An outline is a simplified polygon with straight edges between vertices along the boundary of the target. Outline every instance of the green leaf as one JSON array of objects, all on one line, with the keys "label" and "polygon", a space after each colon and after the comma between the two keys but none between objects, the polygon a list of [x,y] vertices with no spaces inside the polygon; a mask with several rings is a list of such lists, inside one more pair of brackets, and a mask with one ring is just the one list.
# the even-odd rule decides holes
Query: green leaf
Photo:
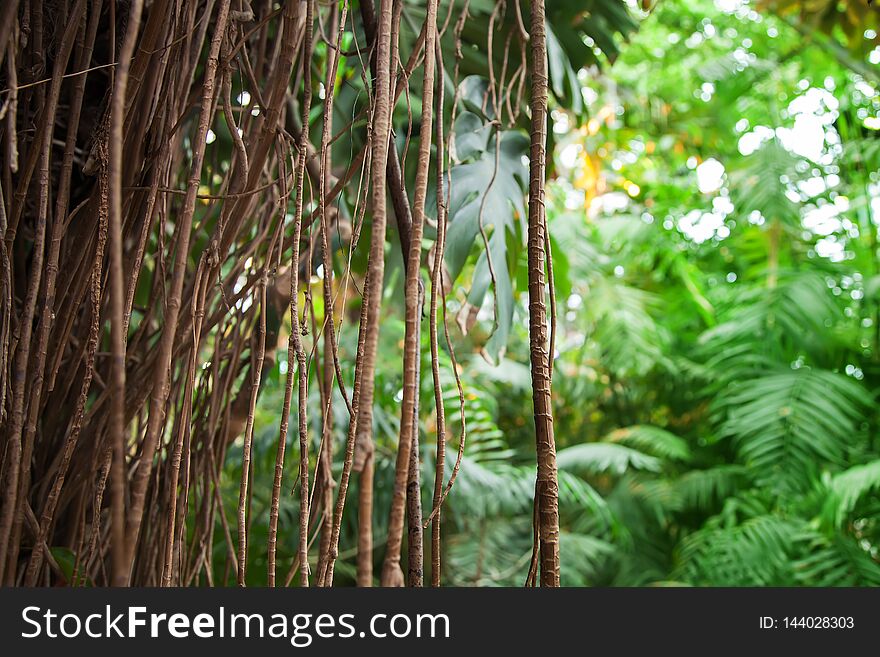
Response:
[{"label": "green leaf", "polygon": [[648,425],[633,425],[628,427],[615,430],[606,436],[605,441],[623,444],[660,458],[688,462],[691,458],[691,451],[686,441],[679,437],[661,428]]},{"label": "green leaf", "polygon": [[824,502],[822,515],[827,525],[834,527],[841,527],[854,509],[859,501],[867,495],[880,489],[880,460],[875,460],[870,463],[853,467],[832,477],[829,485],[830,493]]},{"label": "green leaf", "polygon": [[487,150],[489,137],[492,131],[492,126],[477,115],[468,111],[462,111],[457,118],[453,129],[455,137],[453,158],[458,162],[463,162],[479,156]]},{"label": "green leaf", "polygon": [[[470,161],[457,164],[451,170],[450,221],[445,258],[453,282],[458,278],[475,245],[478,253],[464,311],[481,308],[489,288],[493,288],[494,320],[490,338],[484,348],[484,353],[491,362],[496,362],[505,351],[513,317],[514,295],[512,270],[522,246],[522,224],[525,220],[526,210],[524,197],[528,171],[522,159],[528,148],[528,136],[516,131],[504,131],[489,137],[487,149]],[[463,127],[466,143],[470,149],[476,144],[474,122],[469,118]]]},{"label": "green leaf", "polygon": [[550,80],[553,92],[559,101],[566,107],[576,114],[580,114],[583,110],[583,101],[581,93],[581,87],[576,74],[568,57],[557,38],[551,25],[547,23],[547,54],[549,66]]},{"label": "green leaf", "polygon": [[679,570],[688,580],[700,585],[719,586],[777,586],[791,584],[794,576],[791,555],[793,545],[804,530],[803,522],[791,521],[773,514],[766,514],[751,518],[732,526],[723,525],[719,516],[714,517],[704,527],[685,538],[682,542],[679,557],[680,563]]},{"label": "green leaf", "polygon": [[794,562],[794,568],[797,582],[802,585],[820,587],[843,586],[880,586],[880,566],[867,550],[850,537],[838,534],[831,537],[811,533],[811,539],[808,545],[808,554]]},{"label": "green leaf", "polygon": [[674,487],[683,509],[696,509],[707,510],[734,495],[739,488],[747,481],[747,469],[741,465],[731,464],[725,464],[702,470],[690,470],[674,481]]},{"label": "green leaf", "polygon": [[805,367],[799,369],[773,373],[728,386],[718,397],[716,408],[724,419],[720,432],[722,436],[732,438],[739,457],[755,474],[757,483],[779,493],[806,490],[819,468],[839,468],[845,465],[847,450],[857,436],[866,411],[872,400],[863,388],[849,378],[829,372]]},{"label": "green leaf", "polygon": [[557,455],[557,464],[560,469],[591,474],[607,473],[620,475],[629,469],[643,470],[658,472],[661,468],[661,461],[655,457],[643,453],[635,449],[611,443],[587,443],[566,448],[559,451]]}]

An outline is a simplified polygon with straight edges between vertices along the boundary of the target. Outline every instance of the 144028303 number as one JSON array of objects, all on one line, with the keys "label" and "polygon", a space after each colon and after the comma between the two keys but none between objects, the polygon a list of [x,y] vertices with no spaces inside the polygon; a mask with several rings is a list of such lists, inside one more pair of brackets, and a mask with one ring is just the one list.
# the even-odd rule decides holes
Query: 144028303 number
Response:
[{"label": "144028303 number", "polygon": [[854,621],[853,617],[843,616],[801,616],[797,617],[783,617],[783,626],[787,629],[850,629],[854,627]]}]

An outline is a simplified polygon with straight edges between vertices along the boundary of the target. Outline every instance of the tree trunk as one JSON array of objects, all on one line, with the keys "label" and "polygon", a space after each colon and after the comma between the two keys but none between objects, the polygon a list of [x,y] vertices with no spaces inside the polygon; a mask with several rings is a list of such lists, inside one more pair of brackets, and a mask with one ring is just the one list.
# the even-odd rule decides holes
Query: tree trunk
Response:
[{"label": "tree trunk", "polygon": [[549,365],[553,354],[548,354],[548,329],[545,286],[545,249],[548,242],[544,198],[548,85],[544,0],[531,0],[531,26],[530,39],[532,60],[531,137],[529,174],[528,262],[529,319],[531,374],[532,379],[537,460],[537,481],[535,499],[540,550],[540,581],[542,586],[559,586],[559,539],[558,486]]},{"label": "tree trunk", "polygon": [[[405,305],[404,378],[400,428],[392,503],[389,519],[388,537],[381,579],[382,586],[392,586],[399,575],[404,514],[408,484],[412,467],[410,463],[414,432],[418,431],[417,413],[419,392],[420,334],[422,305],[421,256],[432,136],[433,102],[437,0],[428,0],[427,8],[421,127],[421,136],[416,173],[411,241],[407,258],[405,290]],[[415,495],[411,495],[413,512],[418,514],[419,535],[410,549],[413,562],[409,567],[416,572],[414,585],[421,585],[422,574],[421,530],[420,496],[417,490]],[[418,458],[416,453],[416,472]]]},{"label": "tree trunk", "polygon": [[369,253],[356,361],[352,411],[346,445],[346,451],[336,504],[329,556],[324,573],[319,573],[319,582],[326,587],[332,585],[335,561],[338,556],[338,542],[356,440],[360,431],[372,431],[372,408],[381,301],[385,268],[384,255],[387,220],[385,183],[392,110],[391,65],[392,33],[392,0],[381,0],[376,43],[376,77],[374,85],[374,104],[372,116],[373,131],[371,143],[371,194],[372,220]]}]

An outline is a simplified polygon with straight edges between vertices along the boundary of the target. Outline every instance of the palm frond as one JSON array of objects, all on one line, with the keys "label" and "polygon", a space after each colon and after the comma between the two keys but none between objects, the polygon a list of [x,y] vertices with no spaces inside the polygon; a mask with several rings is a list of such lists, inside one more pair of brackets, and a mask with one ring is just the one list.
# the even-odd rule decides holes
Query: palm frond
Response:
[{"label": "palm frond", "polygon": [[[611,527],[615,522],[606,500],[587,482],[581,478],[567,471],[561,470],[558,473],[559,497],[559,504],[561,513],[581,514],[586,513],[597,521],[598,525],[604,528]],[[534,480],[534,470],[530,468],[524,468],[524,477]]]},{"label": "palm frond", "polygon": [[565,470],[576,473],[595,474],[622,474],[630,468],[657,472],[661,470],[661,461],[657,458],[644,453],[632,448],[612,443],[587,443],[570,447],[559,451],[557,455],[557,463],[560,470]]},{"label": "palm frond", "polygon": [[616,549],[614,545],[605,540],[584,534],[560,531],[560,547],[562,582],[562,586],[587,586],[595,584],[600,572],[614,556]]},{"label": "palm frond", "polygon": [[863,497],[880,489],[880,460],[876,460],[867,464],[855,466],[833,476],[830,481],[829,492],[822,510],[822,519],[830,527],[841,527],[858,503]]},{"label": "palm frond", "polygon": [[759,211],[768,222],[778,221],[793,226],[799,219],[799,205],[792,200],[788,194],[792,180],[798,176],[796,169],[797,158],[785,148],[779,139],[774,136],[753,154],[746,158],[746,167],[731,174],[737,192],[734,196],[734,202],[739,211],[746,215],[754,211]]},{"label": "palm frond", "polygon": [[747,480],[747,470],[744,466],[733,464],[725,464],[702,470],[691,470],[675,480],[674,487],[683,509],[708,510],[734,494]]},{"label": "palm frond", "polygon": [[793,582],[792,563],[790,558],[791,546],[802,530],[802,523],[769,514],[754,517],[732,526],[709,522],[701,529],[683,539],[679,550],[680,576],[699,585],[718,586],[780,586]]},{"label": "palm frond", "polygon": [[605,441],[625,445],[662,459],[684,462],[688,462],[692,456],[690,448],[685,440],[674,434],[661,428],[649,425],[634,425],[615,430],[606,436]]},{"label": "palm frond", "polygon": [[880,586],[880,565],[875,554],[874,556],[854,539],[839,534],[829,537],[814,535],[808,546],[809,553],[794,563],[795,576],[799,584],[820,587],[843,586]]},{"label": "palm frond", "polygon": [[781,272],[779,284],[770,291],[761,287],[745,287],[731,298],[728,307],[722,310],[722,322],[700,336],[700,347],[708,355],[708,363],[721,379],[726,381],[761,370],[767,359],[761,357],[773,351],[778,358],[793,358],[800,353],[815,353],[827,348],[827,322],[837,317],[839,310],[824,278],[816,272]]},{"label": "palm frond", "polygon": [[643,375],[656,365],[666,363],[663,353],[663,346],[667,341],[667,336],[650,312],[658,307],[659,299],[647,291],[632,287],[610,277],[601,277],[596,280],[589,293],[590,303],[588,311],[595,325],[591,338],[599,345],[603,361],[609,369],[620,375]]},{"label": "palm frond", "polygon": [[871,399],[864,389],[849,378],[830,372],[804,367],[796,370],[782,371],[731,384],[721,393],[715,405],[718,418],[722,420],[720,435],[733,440],[740,460],[754,472],[757,483],[777,492],[805,491],[818,468],[841,468],[845,464],[848,451],[858,433]]}]

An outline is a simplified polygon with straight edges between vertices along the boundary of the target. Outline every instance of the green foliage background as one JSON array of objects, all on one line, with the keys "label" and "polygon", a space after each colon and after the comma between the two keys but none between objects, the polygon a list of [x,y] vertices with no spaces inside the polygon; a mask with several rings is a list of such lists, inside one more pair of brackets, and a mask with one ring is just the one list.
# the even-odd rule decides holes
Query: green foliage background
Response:
[{"label": "green foliage background", "polygon": [[[637,27],[639,11],[622,3],[578,2],[584,22],[572,28],[573,9],[550,14],[554,159],[548,197],[558,321],[554,370],[554,395],[560,483],[562,579],[563,585],[880,585],[880,438],[877,396],[880,379],[880,201],[880,110],[876,14],[864,14],[859,31],[826,19],[822,31],[787,3],[766,3],[757,9],[745,2],[663,0]],[[534,446],[529,381],[523,211],[525,132],[516,124],[501,128],[481,99],[481,49],[466,48],[451,175],[453,186],[447,263],[454,281],[446,312],[463,382],[467,441],[460,473],[444,510],[444,582],[453,585],[521,585],[531,553]],[[376,392],[376,510],[389,507],[402,375],[398,354],[403,336],[400,260],[389,243],[390,270],[380,349]],[[256,437],[252,518],[267,517],[285,359],[281,349],[260,400]],[[444,395],[452,436],[448,451],[453,459],[463,432],[449,350],[443,352]],[[435,419],[431,403],[421,404],[424,506],[430,509]],[[282,498],[279,560],[286,569],[296,550],[297,505]],[[339,579],[352,578],[356,528],[353,508],[342,533]],[[231,449],[222,482],[230,518],[237,498],[240,450]],[[478,44],[492,3],[473,2],[470,40]],[[803,154],[799,122],[822,132],[815,159]],[[711,159],[724,167],[714,187],[700,191],[699,171]],[[498,277],[491,281],[478,229],[481,211]],[[349,329],[342,336],[343,371],[351,372],[355,333]],[[354,85],[341,91],[338,111],[353,115],[358,93]],[[337,400],[336,441],[341,446],[348,418]],[[379,560],[386,517],[373,518]],[[431,399],[430,362],[422,363],[424,399]],[[248,559],[257,578],[266,555],[255,548]],[[492,185],[496,143],[501,146],[499,171]],[[254,520],[250,542],[265,545]]]}]

